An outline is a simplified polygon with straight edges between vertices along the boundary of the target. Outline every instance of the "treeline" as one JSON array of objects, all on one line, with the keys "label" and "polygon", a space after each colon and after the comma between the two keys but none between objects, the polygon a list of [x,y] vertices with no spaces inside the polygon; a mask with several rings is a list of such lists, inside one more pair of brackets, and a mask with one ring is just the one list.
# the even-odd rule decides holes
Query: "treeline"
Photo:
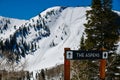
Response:
[{"label": "treeline", "polygon": [[27,71],[18,71],[14,72],[16,71],[9,72],[4,70],[0,70],[0,80],[31,80],[32,74]]},{"label": "treeline", "polygon": [[49,69],[42,69],[35,72],[36,71],[32,72],[22,70],[18,71],[12,71],[0,70],[0,80],[64,80],[64,75],[63,71],[64,73],[63,68],[64,70],[63,65],[58,65],[54,67]]}]

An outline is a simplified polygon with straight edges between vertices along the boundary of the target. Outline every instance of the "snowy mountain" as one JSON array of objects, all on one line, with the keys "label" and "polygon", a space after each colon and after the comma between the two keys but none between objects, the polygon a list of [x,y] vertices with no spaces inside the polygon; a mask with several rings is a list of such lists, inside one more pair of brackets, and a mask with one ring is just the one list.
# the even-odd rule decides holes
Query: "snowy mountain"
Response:
[{"label": "snowy mountain", "polygon": [[[86,10],[90,9],[89,7],[83,8],[85,7],[78,7],[74,8],[72,7],[68,7],[70,8],[66,8],[60,12],[61,13],[54,15],[56,16],[51,16],[51,17],[45,20],[49,29],[50,29],[50,35],[47,37],[39,41],[39,49],[35,52],[33,53],[36,55],[28,55],[27,58],[29,64],[27,65],[29,66],[33,66],[31,67],[26,68],[30,70],[42,68],[55,66],[57,64],[62,64],[64,60],[63,54],[64,52],[64,48],[66,47],[70,47],[72,49],[78,49],[80,44],[79,45],[80,40],[80,36],[81,38],[83,31],[84,33],[84,28],[83,24],[87,21],[86,20],[85,16]],[[57,10],[61,9],[58,7],[56,7]],[[43,13],[40,14],[42,14],[44,13],[45,15],[44,11]],[[37,58],[38,57],[40,58]]]},{"label": "snowy mountain", "polygon": [[84,23],[86,23],[86,10],[90,10],[90,7],[62,7],[56,6],[58,7],[53,7],[48,9],[44,11],[38,15],[34,17],[29,20],[21,20],[8,18],[0,17],[0,38],[2,42],[6,45],[3,45],[3,48],[7,50],[9,49],[11,52],[15,53],[17,59],[18,58],[22,62],[26,61],[27,63],[26,68],[24,69],[32,71],[44,68],[49,68],[54,66],[58,64],[63,64],[64,60],[64,48],[67,47],[77,50],[79,48],[80,44],[80,38],[81,38],[85,28],[84,27]]},{"label": "snowy mountain", "polygon": [[8,18],[0,16],[0,39],[5,39],[9,37],[10,35],[14,34],[15,31],[23,24],[27,22],[26,20],[22,20],[10,18]]}]

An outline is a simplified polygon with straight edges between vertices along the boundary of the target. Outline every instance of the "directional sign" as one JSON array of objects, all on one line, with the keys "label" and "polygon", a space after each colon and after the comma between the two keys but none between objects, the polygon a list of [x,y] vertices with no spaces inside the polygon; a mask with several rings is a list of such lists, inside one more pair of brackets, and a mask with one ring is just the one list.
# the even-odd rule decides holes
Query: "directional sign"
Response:
[{"label": "directional sign", "polygon": [[73,52],[71,51],[67,51],[66,56],[67,59],[73,59]]},{"label": "directional sign", "polygon": [[96,50],[84,51],[70,50],[68,51],[66,51],[66,59],[71,60],[75,60],[88,59],[107,59],[108,55],[108,53],[107,52],[97,51]]},{"label": "directional sign", "polygon": [[102,56],[103,54],[102,58],[104,59],[107,59],[108,57],[108,52],[103,52]]}]

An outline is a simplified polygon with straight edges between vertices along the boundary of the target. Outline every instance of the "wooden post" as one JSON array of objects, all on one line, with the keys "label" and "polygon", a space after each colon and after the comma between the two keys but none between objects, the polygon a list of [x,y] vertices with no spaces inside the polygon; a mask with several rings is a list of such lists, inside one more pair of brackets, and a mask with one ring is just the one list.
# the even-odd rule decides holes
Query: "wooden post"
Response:
[{"label": "wooden post", "polygon": [[[105,73],[106,65],[107,61],[105,59],[101,59],[100,62],[100,78],[101,80],[105,80]],[[103,48],[100,50],[104,51],[107,49]]]},{"label": "wooden post", "polygon": [[66,59],[66,55],[65,55],[67,50],[70,50],[70,48],[64,48],[64,53],[65,51],[64,56],[64,80],[70,80],[70,60],[68,60]]},{"label": "wooden post", "polygon": [[106,61],[107,60],[103,59],[101,60],[100,61],[100,78],[101,80],[105,80],[105,73],[106,65]]}]

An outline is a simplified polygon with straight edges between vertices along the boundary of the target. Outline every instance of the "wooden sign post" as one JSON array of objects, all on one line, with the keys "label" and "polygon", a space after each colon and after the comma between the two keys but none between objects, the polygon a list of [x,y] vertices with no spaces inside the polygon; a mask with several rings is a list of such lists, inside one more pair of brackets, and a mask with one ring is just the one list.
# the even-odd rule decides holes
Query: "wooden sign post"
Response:
[{"label": "wooden sign post", "polygon": [[101,51],[91,50],[84,51],[80,50],[82,51],[76,50],[70,50],[70,48],[65,48],[64,51],[65,52],[64,55],[64,80],[70,80],[70,60],[83,60],[83,59],[87,60],[85,59],[89,60],[93,60],[100,59],[100,69],[99,67],[100,71],[100,78],[101,80],[105,80],[105,74],[106,64],[106,60],[108,56],[108,52],[103,52],[106,50],[104,49],[99,50]]},{"label": "wooden sign post", "polygon": [[65,52],[64,55],[64,80],[70,80],[70,60],[67,60],[66,57],[66,51],[71,49],[69,48],[65,48],[64,51]]},{"label": "wooden sign post", "polygon": [[105,73],[106,65],[106,61],[107,60],[103,59],[101,60],[100,61],[100,78],[101,80],[105,80]]},{"label": "wooden sign post", "polygon": [[[100,62],[100,78],[101,80],[105,80],[105,76],[106,72],[105,74],[106,64],[107,63],[106,59],[101,59]],[[105,48],[101,48],[101,51],[105,51],[106,49]],[[107,55],[103,53],[104,56],[109,56]]]}]

